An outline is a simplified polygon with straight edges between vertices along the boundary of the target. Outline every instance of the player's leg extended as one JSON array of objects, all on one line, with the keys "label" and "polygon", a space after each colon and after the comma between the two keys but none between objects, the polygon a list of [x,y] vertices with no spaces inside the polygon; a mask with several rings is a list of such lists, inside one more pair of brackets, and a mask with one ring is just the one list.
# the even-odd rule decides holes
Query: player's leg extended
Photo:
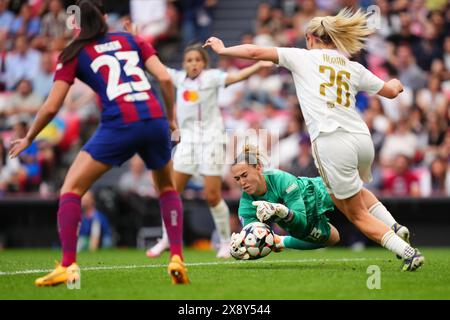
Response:
[{"label": "player's leg extended", "polygon": [[220,176],[204,176],[205,186],[204,190],[206,199],[214,221],[220,240],[220,247],[217,254],[217,258],[227,258],[231,257],[229,252],[230,234],[230,214],[229,209],[226,203],[223,199],[221,195],[221,191],[222,181]]},{"label": "player's leg extended", "polygon": [[[151,258],[157,257],[161,255],[161,253],[170,248],[169,239],[165,225],[164,220],[162,222],[162,238],[151,248],[147,251],[146,255]],[[174,182],[178,193],[181,194],[184,190],[187,184],[191,177],[191,175],[179,172],[175,170],[173,172]]]},{"label": "player's leg extended", "polygon": [[408,228],[397,223],[397,222],[391,214],[387,209],[376,197],[373,193],[365,188],[362,188],[361,193],[366,207],[371,215],[382,221],[404,240],[409,243],[410,234]]},{"label": "player's leg extended", "polygon": [[57,214],[58,226],[58,230],[62,247],[62,261],[53,272],[43,277],[37,279],[35,283],[39,286],[54,285],[67,282],[69,274],[77,269],[76,262],[77,236],[78,227],[81,220],[81,198],[97,179],[112,167],[95,160],[85,150],[80,152],[69,169],[60,193],[59,204],[59,209]]},{"label": "player's leg extended", "polygon": [[181,199],[178,192],[176,190],[173,176],[172,161],[169,161],[164,167],[153,171],[153,176],[156,186],[160,193],[160,207],[164,223],[166,227],[170,245],[171,260],[168,267],[168,271],[172,278],[172,284],[185,284],[189,283],[187,272],[183,262],[183,211]]},{"label": "player's leg extended", "polygon": [[276,244],[277,251],[283,250],[281,249],[286,248],[301,250],[312,250],[321,248],[329,246],[333,246],[339,242],[340,238],[338,230],[334,226],[327,222],[329,230],[329,236],[327,240],[321,239],[315,242],[302,240],[291,236],[278,236],[281,241]]},{"label": "player's leg extended", "polygon": [[413,248],[396,234],[380,220],[369,214],[360,191],[351,197],[346,199],[337,199],[333,194],[331,196],[335,204],[356,227],[370,239],[380,244],[384,247],[402,257],[405,261],[404,270],[415,270],[423,264],[424,259],[418,250]]}]

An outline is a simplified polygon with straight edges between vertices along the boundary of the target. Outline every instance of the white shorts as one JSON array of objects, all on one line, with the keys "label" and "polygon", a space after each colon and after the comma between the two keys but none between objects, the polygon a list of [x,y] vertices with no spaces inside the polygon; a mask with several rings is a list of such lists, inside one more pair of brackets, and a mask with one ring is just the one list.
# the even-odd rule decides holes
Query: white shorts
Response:
[{"label": "white shorts", "polygon": [[221,143],[211,143],[207,144],[195,143],[181,142],[177,145],[173,159],[173,165],[175,171],[191,175],[218,176],[222,176],[226,158],[225,148],[225,144]]},{"label": "white shorts", "polygon": [[363,182],[369,182],[372,180],[371,167],[374,157],[374,146],[370,135],[347,132],[339,128],[338,130],[330,133],[321,133],[314,141],[312,145],[315,163],[324,182],[330,194],[334,194],[337,199],[346,199],[351,197],[360,191],[363,186]]}]

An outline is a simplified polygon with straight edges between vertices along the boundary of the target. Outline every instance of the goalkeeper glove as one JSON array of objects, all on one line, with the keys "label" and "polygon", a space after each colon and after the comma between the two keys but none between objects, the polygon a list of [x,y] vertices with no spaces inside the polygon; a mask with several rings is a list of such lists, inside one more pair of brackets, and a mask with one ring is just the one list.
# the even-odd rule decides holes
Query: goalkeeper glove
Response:
[{"label": "goalkeeper glove", "polygon": [[276,203],[272,203],[265,201],[252,201],[252,205],[257,207],[256,210],[256,215],[258,219],[262,222],[264,222],[268,220],[274,216],[276,216],[281,219],[286,220],[290,220],[292,215],[289,209],[285,206],[281,204]]},{"label": "goalkeeper glove", "polygon": [[240,260],[245,260],[249,258],[246,247],[242,245],[243,240],[245,235],[244,233],[233,233],[231,237],[230,248],[230,253],[235,259]]}]

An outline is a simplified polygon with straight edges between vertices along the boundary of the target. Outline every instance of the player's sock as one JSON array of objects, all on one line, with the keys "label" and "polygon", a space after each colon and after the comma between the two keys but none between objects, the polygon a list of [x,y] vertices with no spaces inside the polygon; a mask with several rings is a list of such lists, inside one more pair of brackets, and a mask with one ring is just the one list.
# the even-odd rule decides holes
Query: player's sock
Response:
[{"label": "player's sock", "polygon": [[398,223],[396,221],[387,209],[381,202],[377,202],[377,203],[371,206],[368,211],[371,214],[376,218],[380,220],[386,224],[387,226],[391,228],[395,223]]},{"label": "player's sock", "polygon": [[182,254],[183,240],[183,209],[181,200],[179,194],[175,191],[168,191],[161,194],[159,202],[163,220],[166,228],[170,245],[170,250],[171,256],[178,255],[183,258]]},{"label": "player's sock", "polygon": [[61,265],[66,268],[76,261],[77,239],[78,226],[81,220],[82,211],[81,210],[81,198],[79,195],[72,193],[65,193],[60,196],[59,203],[59,209],[57,214],[58,226],[58,230],[62,247],[62,251],[63,255]]},{"label": "player's sock", "polygon": [[311,250],[321,248],[325,247],[324,246],[323,244],[314,243],[301,240],[291,236],[286,236],[282,238],[284,246],[287,248],[295,249],[300,250]]},{"label": "player's sock", "polygon": [[391,251],[402,257],[403,259],[407,259],[412,257],[413,255],[414,257],[415,250],[406,242],[397,235],[396,235],[394,231],[390,230],[384,234],[381,240],[381,245]]},{"label": "player's sock", "polygon": [[210,207],[212,215],[221,243],[227,243],[231,240],[230,229],[230,216],[229,209],[225,201],[223,199],[214,207]]}]

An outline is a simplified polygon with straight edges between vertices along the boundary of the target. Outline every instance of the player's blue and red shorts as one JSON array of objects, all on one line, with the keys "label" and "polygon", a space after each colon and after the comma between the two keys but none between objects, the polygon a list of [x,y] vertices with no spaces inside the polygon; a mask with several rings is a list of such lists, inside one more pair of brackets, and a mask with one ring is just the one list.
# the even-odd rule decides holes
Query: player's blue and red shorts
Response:
[{"label": "player's blue and red shorts", "polygon": [[108,33],[84,47],[75,58],[63,64],[58,64],[55,80],[62,80],[72,85],[76,77],[88,85],[98,94],[101,101],[101,123],[98,129],[82,149],[87,152],[96,160],[109,165],[119,166],[137,153],[144,161],[148,169],[158,169],[164,166],[171,158],[171,151],[170,130],[162,106],[153,93],[149,82],[145,74],[145,62],[157,52],[142,40],[127,33],[118,33]]}]

